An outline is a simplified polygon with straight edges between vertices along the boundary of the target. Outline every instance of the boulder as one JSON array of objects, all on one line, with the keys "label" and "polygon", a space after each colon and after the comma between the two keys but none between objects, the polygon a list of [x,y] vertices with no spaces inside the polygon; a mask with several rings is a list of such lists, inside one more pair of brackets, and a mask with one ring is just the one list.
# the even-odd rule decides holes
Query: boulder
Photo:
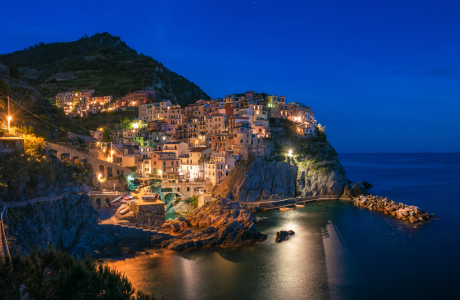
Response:
[{"label": "boulder", "polygon": [[354,197],[356,197],[360,195],[367,195],[369,194],[364,186],[365,185],[361,182],[356,182],[351,189],[351,195]]},{"label": "boulder", "polygon": [[288,239],[291,235],[295,234],[295,232],[291,230],[287,231],[282,231],[284,230],[277,232],[276,237],[276,242],[278,243]]},{"label": "boulder", "polygon": [[363,186],[364,184],[365,189],[369,189],[373,187],[373,185],[365,181],[363,181]]}]

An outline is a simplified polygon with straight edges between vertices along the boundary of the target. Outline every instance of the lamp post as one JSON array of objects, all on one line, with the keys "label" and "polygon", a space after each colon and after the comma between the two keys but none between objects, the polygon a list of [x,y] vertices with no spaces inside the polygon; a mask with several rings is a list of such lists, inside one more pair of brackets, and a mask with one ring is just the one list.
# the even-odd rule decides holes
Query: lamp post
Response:
[{"label": "lamp post", "polygon": [[9,95],[8,97],[8,103],[7,101],[8,105],[8,109],[7,113],[8,113],[7,119],[8,123],[8,135],[10,132],[10,122],[12,118],[10,115],[9,104]]},{"label": "lamp post", "polygon": [[12,118],[12,117],[8,115],[7,119],[8,121],[8,133],[10,133],[10,122]]}]

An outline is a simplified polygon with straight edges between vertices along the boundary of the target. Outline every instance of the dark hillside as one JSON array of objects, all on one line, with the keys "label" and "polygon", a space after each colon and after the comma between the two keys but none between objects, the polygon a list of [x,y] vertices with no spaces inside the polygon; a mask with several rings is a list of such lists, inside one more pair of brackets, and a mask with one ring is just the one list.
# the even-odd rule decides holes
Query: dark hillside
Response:
[{"label": "dark hillside", "polygon": [[90,37],[83,37],[76,41],[35,45],[23,50],[8,54],[0,55],[0,63],[7,67],[15,66],[20,69],[22,79],[27,80],[42,96],[50,98],[54,97],[56,93],[76,89],[95,89],[94,96],[111,95],[116,99],[127,93],[138,90],[151,89],[155,90],[159,98],[172,99],[183,105],[189,104],[201,98],[209,99],[209,96],[193,83],[166,68],[159,62],[150,57],[143,54],[139,54],[128,46],[118,36],[113,36],[108,33],[98,33]]}]

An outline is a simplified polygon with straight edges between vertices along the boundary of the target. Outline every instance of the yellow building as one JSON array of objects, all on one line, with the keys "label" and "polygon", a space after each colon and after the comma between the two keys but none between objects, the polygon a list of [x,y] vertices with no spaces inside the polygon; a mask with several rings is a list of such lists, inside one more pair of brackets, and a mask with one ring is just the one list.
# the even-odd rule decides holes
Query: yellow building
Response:
[{"label": "yellow building", "polygon": [[275,107],[279,104],[285,104],[286,102],[286,98],[285,96],[281,96],[271,95],[267,97],[268,107]]}]

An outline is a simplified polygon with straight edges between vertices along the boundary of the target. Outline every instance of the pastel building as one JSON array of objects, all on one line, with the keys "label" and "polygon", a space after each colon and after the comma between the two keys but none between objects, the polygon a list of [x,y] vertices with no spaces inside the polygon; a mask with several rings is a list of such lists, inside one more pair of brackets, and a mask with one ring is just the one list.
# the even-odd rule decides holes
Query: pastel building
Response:
[{"label": "pastel building", "polygon": [[227,157],[221,156],[217,156],[211,158],[209,162],[205,162],[204,175],[205,173],[205,180],[209,181],[214,185],[219,184],[226,180],[230,170],[234,169],[235,162],[235,158],[232,156]]}]

